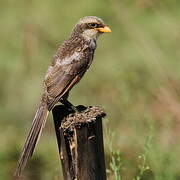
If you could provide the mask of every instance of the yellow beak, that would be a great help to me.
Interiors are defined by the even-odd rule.
[[[105,33],[106,32],[112,32],[110,28],[107,26],[103,26],[105,27],[95,28],[97,31]]]

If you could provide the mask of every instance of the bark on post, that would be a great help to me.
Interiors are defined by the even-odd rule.
[[[85,107],[81,105],[77,107],[81,112],[75,113],[66,109],[63,105],[59,105],[61,106],[56,106],[53,110],[53,115],[58,146],[62,167],[64,180],[106,180],[106,172],[104,154],[103,140],[102,123],[102,118],[106,115],[100,108],[95,106],[91,107]]]

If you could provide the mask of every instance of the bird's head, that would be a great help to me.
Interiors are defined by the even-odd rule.
[[[93,16],[89,16],[81,18],[75,26],[73,30],[73,33],[81,35],[86,39],[88,40],[91,39],[96,39],[98,38],[100,34],[108,32],[111,32],[111,30],[103,21],[103,20],[97,17]]]

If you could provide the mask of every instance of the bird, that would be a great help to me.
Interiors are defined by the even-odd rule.
[[[95,16],[87,16],[80,19],[75,25],[68,39],[63,42],[59,47],[52,59],[51,64],[48,68],[43,83],[43,90],[41,99],[33,120],[33,121],[21,153],[14,175],[16,177],[20,177],[29,159],[33,154],[37,142],[40,137],[42,130],[45,125],[47,117],[49,113],[58,102],[60,102],[69,108],[76,111],[76,107],[70,102],[68,100],[69,92],[81,79],[85,73],[89,68],[93,60],[95,50],[97,46],[97,40],[100,35],[104,33],[111,32],[110,27],[104,23],[102,19]]]

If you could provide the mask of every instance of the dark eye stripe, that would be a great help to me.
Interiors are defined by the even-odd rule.
[[[88,26],[91,28],[98,28],[100,25],[96,23],[88,23]]]
[[[92,25],[90,26],[95,28],[98,27],[98,24],[94,23],[89,24]]]

